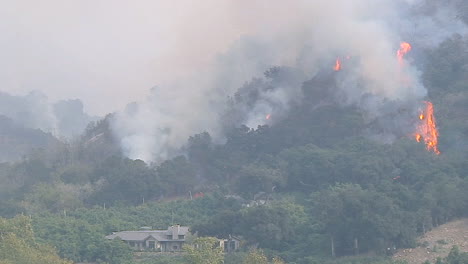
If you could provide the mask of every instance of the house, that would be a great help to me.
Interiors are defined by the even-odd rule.
[[[189,227],[177,225],[173,225],[166,230],[148,230],[152,228],[144,228],[147,230],[133,231],[126,231],[116,232],[110,235],[106,236],[106,239],[112,240],[116,239],[124,241],[128,245],[135,250],[145,250],[163,252],[177,252],[182,251],[182,247],[186,240],[186,237],[189,233]]]
[[[229,239],[219,239],[220,244],[219,245],[223,250],[226,253],[234,252],[238,250],[240,246],[240,239],[236,237],[232,236],[229,236]]]

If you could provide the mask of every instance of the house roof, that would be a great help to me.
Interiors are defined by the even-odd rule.
[[[178,226],[179,229],[178,232],[179,235],[186,235],[189,231],[189,227],[185,226]],[[167,231],[166,231],[168,235],[172,235],[172,230],[174,227],[175,226],[170,226],[172,227],[169,227]]]
[[[239,237],[233,236],[230,235],[229,238],[222,238],[219,240],[226,241],[232,241],[234,240],[240,242],[241,240]]]
[[[166,235],[165,232],[167,231],[154,231],[150,230],[152,231],[127,231],[117,232],[110,235],[106,236],[107,239],[113,239],[118,238],[122,240],[129,241],[141,241],[145,240],[151,236],[158,240]],[[163,238],[167,240],[167,237]]]
[[[116,232],[110,235],[106,236],[106,239],[113,239],[118,238],[125,241],[144,241],[152,237],[159,241],[183,241],[186,239],[177,239],[179,238],[172,239],[168,239],[167,235],[172,235],[172,226],[166,230],[152,230],[130,231],[126,231]],[[189,227],[180,226],[179,229],[178,235],[186,235],[189,231]]]

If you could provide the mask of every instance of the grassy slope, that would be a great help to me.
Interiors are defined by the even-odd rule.
[[[423,236],[419,238],[418,243],[419,246],[413,249],[401,249],[394,255],[394,259],[405,260],[410,264],[420,264],[427,260],[434,263],[438,256],[443,258],[447,256],[452,246],[457,245],[461,252],[468,252],[468,218],[454,221],[442,225],[428,232]]]

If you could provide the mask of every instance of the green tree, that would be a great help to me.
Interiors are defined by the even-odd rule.
[[[251,250],[247,256],[245,258],[243,262],[243,264],[268,264],[268,260],[267,258],[261,250]]]
[[[104,238],[105,234],[103,227],[96,224],[91,224],[84,220],[71,217],[66,217],[54,215],[39,217],[33,217],[34,224],[37,235],[39,239],[52,245],[56,248],[61,256],[76,262],[95,262],[99,261],[109,263],[125,263],[132,257],[132,250],[126,245],[118,241],[109,241]]]
[[[113,156],[106,159],[95,168],[92,179],[96,185],[102,185],[101,189],[87,200],[91,204],[101,204],[105,203],[111,205],[118,201],[122,201],[132,204],[141,204],[145,198],[147,200],[161,195],[161,191],[158,185],[158,179],[155,171],[151,169],[141,160],[133,160],[116,156]]]
[[[101,251],[100,256],[101,257],[97,258],[105,263],[112,264],[129,264],[133,263],[133,256],[131,251],[127,245],[121,241],[116,240],[108,241],[107,240],[99,245]]]
[[[242,216],[240,212],[228,209],[217,213],[211,217],[210,217],[209,221],[205,221],[201,223],[195,224],[191,229],[197,232],[202,236],[213,236],[222,238],[226,238],[230,235],[236,234],[238,228],[242,220]]]
[[[272,264],[287,264],[279,257],[273,257],[272,262]]]
[[[396,243],[403,232],[400,208],[390,199],[386,196],[376,191],[363,189],[358,185],[343,184],[316,193],[312,195],[313,209],[313,213],[318,217],[316,218],[323,227],[323,230],[329,234],[331,239],[331,252],[334,256],[336,243],[339,242],[342,253],[351,253],[358,254],[360,250],[365,251],[370,249],[381,250],[390,243]]]
[[[303,207],[288,201],[277,201],[267,205],[248,208],[242,211],[241,222],[235,230],[235,234],[239,234],[246,238],[251,243],[258,243],[261,247],[273,249],[280,249],[296,237],[296,238],[301,235],[301,227],[303,227],[307,220]]]
[[[37,243],[33,232],[31,226],[29,218],[24,216],[19,216],[9,220],[0,218],[0,262],[15,264],[72,264],[69,261],[61,259],[51,247]]]
[[[283,174],[288,175],[288,184],[291,189],[316,190],[325,184],[327,184],[331,181],[334,181],[337,177],[337,167],[335,166],[337,155],[336,151],[320,148],[312,144],[304,146],[283,150],[278,156],[284,161],[282,164]]]
[[[195,239],[192,244],[184,247],[187,253],[186,257],[188,262],[192,264],[220,264],[224,262],[224,257],[222,249],[219,245],[219,240],[213,237],[201,237]]]
[[[445,260],[445,263],[448,264],[468,264],[468,253],[461,253],[458,247],[454,245]]]
[[[163,162],[157,169],[158,176],[160,177],[162,183],[163,193],[170,196],[173,195],[187,195],[189,191],[191,191],[197,182],[197,175],[195,169],[192,164],[190,164],[184,156],[178,156],[173,159]]]
[[[249,164],[241,169],[238,176],[238,180],[236,185],[238,192],[243,194],[252,199],[256,193],[262,192],[271,193],[275,188],[279,188],[285,186],[286,180],[279,169],[269,168],[260,164]]]
[[[60,183],[50,184],[42,183],[35,186],[31,192],[27,194],[24,203],[24,207],[31,213],[48,211],[55,212],[63,212],[63,210],[72,210],[83,206],[81,198],[81,192],[83,189],[79,186],[67,185]]]

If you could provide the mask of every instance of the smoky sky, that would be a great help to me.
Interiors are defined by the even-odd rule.
[[[40,90],[53,100],[60,99],[79,98],[83,100],[87,111],[101,115],[123,108],[127,103],[144,98],[153,86],[170,82],[184,75],[192,69],[207,64],[214,55],[224,51],[228,45],[242,34],[242,26],[231,22],[236,18],[229,13],[231,1],[191,1],[187,0],[167,1],[141,0],[137,1],[117,0],[46,0],[42,1],[26,0],[1,1],[0,16],[0,44],[0,90],[13,94],[26,94],[32,90]]]
[[[19,0],[15,1],[2,1],[0,28],[1,32],[0,90],[14,94],[25,94],[32,90],[40,90],[53,99],[81,98],[84,102],[85,109],[94,114],[104,114],[123,108],[128,102],[143,99],[152,87],[169,83],[211,63],[214,57],[227,51],[234,42],[244,35],[261,35],[265,38],[275,38],[272,33],[298,31],[292,45],[285,45],[282,54],[277,54],[277,62],[291,63],[301,42],[300,30],[322,19],[315,11],[322,9],[324,17],[336,12],[337,17],[327,17],[330,23],[327,27],[333,30],[333,19],[337,19],[354,2],[359,6],[362,1],[283,1],[185,0],[170,1],[164,0],[141,0],[137,1],[117,0]]]
[[[167,158],[191,135],[205,130],[222,139],[219,119],[225,98],[233,94],[242,84],[263,73],[271,66],[295,67],[305,79],[312,76],[338,56],[358,56],[361,62],[349,77],[343,77],[341,87],[347,104],[357,104],[362,96],[369,93],[385,98],[403,100],[419,100],[427,94],[419,79],[420,71],[408,60],[405,73],[410,85],[401,86],[401,73],[395,55],[401,41],[410,41],[420,45],[435,45],[454,32],[464,31],[464,26],[456,21],[449,6],[429,16],[413,16],[413,10],[426,1],[420,0],[297,0],[290,1],[270,0],[203,0],[152,1],[100,0],[55,0],[33,1],[18,0],[4,3],[1,9],[0,90],[15,94],[24,94],[32,90],[40,90],[53,100],[75,98],[82,99],[86,111],[102,115],[109,112],[117,111],[111,126],[126,155],[132,158],[140,158],[149,161]],[[273,93],[266,93],[244,120],[252,126],[259,125],[258,116],[263,117],[277,105],[285,116],[289,104],[301,96],[298,87],[284,85]],[[125,107],[129,102],[140,102]]]

